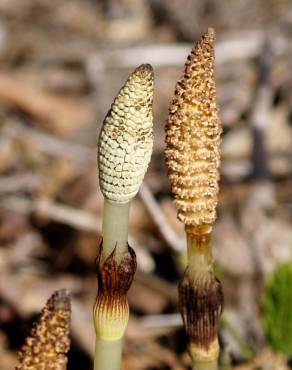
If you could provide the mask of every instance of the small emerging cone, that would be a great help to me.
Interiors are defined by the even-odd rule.
[[[197,226],[202,225],[212,225],[216,218],[216,208],[217,204],[220,157],[219,147],[220,143],[221,126],[216,99],[216,90],[214,76],[214,43],[215,37],[213,29],[209,29],[193,49],[186,62],[184,76],[176,83],[175,96],[170,107],[169,115],[166,127],[166,142],[167,146],[165,151],[166,161],[169,171],[169,177],[175,197],[175,203],[178,209],[178,218],[187,225]]]
[[[56,292],[52,295],[43,309],[39,320],[35,323],[30,336],[26,339],[25,343],[19,353],[19,364],[16,368],[16,370],[66,370],[67,359],[66,354],[70,348],[69,330],[71,311],[70,294],[65,290],[61,290]]]
[[[137,194],[147,169],[151,156],[153,144],[153,114],[152,110],[153,98],[153,68],[148,64],[143,64],[136,69],[130,76],[119,92],[112,105],[103,123],[103,126],[99,137],[98,150],[99,177],[101,190],[105,198],[113,202],[122,203],[127,203]]]

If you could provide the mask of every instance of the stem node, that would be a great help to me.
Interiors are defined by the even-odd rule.
[[[94,309],[94,321],[97,338],[108,340],[118,340],[123,336],[128,320],[129,314],[129,310],[127,298],[127,293],[131,285],[136,269],[136,256],[134,250],[128,245],[127,250],[123,253],[122,260],[118,263],[115,258],[116,247],[112,252],[107,259],[103,262],[101,258],[102,254],[102,245],[101,245],[97,261],[98,287],[98,292]]]

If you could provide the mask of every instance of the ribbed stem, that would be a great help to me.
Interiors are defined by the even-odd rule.
[[[122,339],[116,340],[106,340],[97,338],[96,341],[95,351],[94,366],[94,370],[119,370],[121,367],[122,343]]]
[[[116,203],[108,200],[105,197],[104,202],[103,217],[102,232],[103,242],[102,257],[102,261],[106,260],[107,257],[111,254],[116,246],[116,250],[114,258],[119,263],[121,260],[124,252],[126,251],[128,238],[128,230],[129,216],[130,202],[124,203]]]

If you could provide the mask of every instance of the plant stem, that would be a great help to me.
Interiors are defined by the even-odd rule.
[[[217,360],[213,360],[213,361],[201,363],[194,362],[192,365],[192,370],[218,370],[218,362]]]
[[[136,260],[135,253],[128,244],[127,240],[128,236],[128,223],[130,202],[124,203],[119,203],[111,201],[105,198],[104,203],[102,232],[103,238],[102,247],[97,260],[98,280],[98,292],[94,309],[94,321],[96,333],[96,341],[94,365],[94,370],[119,370],[121,365],[122,339],[128,321],[129,311],[126,294],[131,284],[136,268]]]
[[[230,354],[228,348],[225,348],[222,356],[220,370],[231,370],[231,359]]]
[[[116,340],[106,340],[98,338],[96,340],[95,352],[94,365],[94,370],[119,370],[121,366],[122,343],[122,339]]]
[[[189,278],[193,282],[201,278],[206,279],[211,274],[213,274],[213,261],[211,243],[211,234],[210,236],[211,229],[203,230],[198,229],[190,230],[190,228],[186,228],[187,241],[188,259],[188,269],[187,273]]]
[[[218,365],[219,346],[217,337],[218,325],[217,327],[222,307],[223,300],[221,287],[219,281],[215,278],[214,273],[211,240],[211,232],[212,228],[209,224],[199,226],[186,226],[186,230],[188,254],[188,266],[183,280],[179,287],[181,311],[189,340],[188,346],[190,355],[192,359],[192,366],[193,370],[218,370]]]
[[[115,260],[119,263],[127,247],[128,235],[128,228],[129,216],[130,202],[124,203],[116,203],[109,200],[105,198],[104,201],[102,232],[103,239],[102,258],[103,262],[112,252],[116,247],[116,251],[114,256]]]

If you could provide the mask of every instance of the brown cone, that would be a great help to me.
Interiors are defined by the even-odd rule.
[[[169,177],[175,197],[175,203],[178,209],[178,218],[187,225],[213,224],[215,220],[217,203],[220,156],[219,148],[220,142],[221,126],[216,99],[216,89],[214,77],[214,43],[215,37],[213,29],[209,29],[193,49],[186,62],[184,76],[177,82],[174,98],[170,107],[166,128],[166,148],[165,152],[166,160],[169,171]]]
[[[27,337],[25,343],[20,351],[18,356],[19,364],[16,368],[16,370],[66,370],[67,359],[66,354],[70,348],[69,331],[71,311],[71,298],[69,292],[65,290],[61,290],[54,293],[50,298],[42,311],[39,319],[34,325],[29,337]]]

